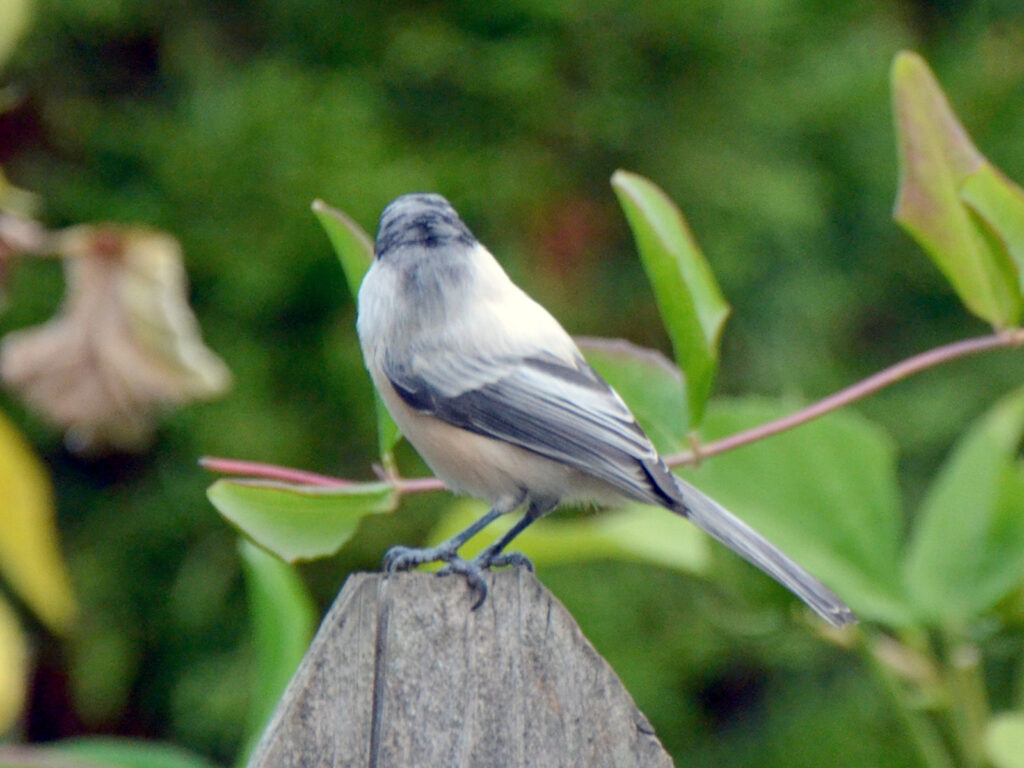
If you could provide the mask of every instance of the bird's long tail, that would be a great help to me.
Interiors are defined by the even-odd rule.
[[[683,503],[668,508],[689,519],[701,529],[773,578],[802,600],[830,624],[837,627],[856,622],[856,617],[852,610],[828,588],[748,525],[736,517],[719,504],[688,483],[674,475]]]

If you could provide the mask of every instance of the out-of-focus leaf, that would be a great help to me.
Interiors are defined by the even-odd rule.
[[[381,397],[375,388],[374,395],[379,455],[384,466],[389,469],[394,467],[393,450],[401,436],[401,432],[391,417]]]
[[[325,230],[340,261],[351,294],[356,300],[363,277],[373,261],[373,242],[367,233],[347,215],[318,199],[313,204],[313,210]],[[400,432],[375,389],[374,393],[377,424],[379,455],[387,467],[393,465],[392,451],[400,436]]]
[[[44,250],[48,242],[48,234],[41,225],[30,217],[38,206],[38,199],[31,193],[16,187],[8,181],[0,167],[0,313],[6,308],[6,284],[11,270],[10,266],[17,257],[29,254],[38,255]],[[0,113],[4,112],[3,93],[0,89]],[[0,18],[4,11],[0,10]]]
[[[51,630],[60,632],[67,629],[76,612],[76,608],[69,577],[59,550],[53,496],[49,478],[42,464],[12,424],[0,413],[0,532],[0,570],[8,584]]]
[[[898,132],[901,175],[895,218],[918,242],[947,278],[969,310],[998,328],[1012,326],[1019,320],[1021,312],[1021,293],[1014,267],[1004,247],[977,226],[960,197],[961,187],[967,179],[989,163],[975,147],[954,113],[934,76],[922,58],[910,52],[902,52],[894,60],[891,74],[894,108]]]
[[[215,764],[200,755],[170,744],[131,739],[104,737],[85,737],[57,742],[40,751],[84,759],[98,768],[216,768]]]
[[[601,516],[595,523],[600,535],[610,546],[609,557],[625,560],[635,560],[697,574],[705,573],[710,564],[710,551],[707,538],[694,526],[659,507],[639,504],[629,504],[622,508],[614,510]]]
[[[28,682],[29,664],[29,649],[19,621],[15,612],[6,599],[0,594],[0,736],[8,732],[18,719],[24,707]]]
[[[241,751],[236,764],[243,767],[257,743],[276,705],[302,658],[311,640],[316,626],[317,616],[313,600],[294,568],[244,539],[239,547],[244,565],[256,656],[256,676],[254,696],[249,715],[249,734],[246,745]]]
[[[660,452],[669,453],[680,451],[687,447],[688,415],[684,381],[679,369],[658,351],[640,347],[623,340],[588,338],[577,338],[576,340],[588,361],[624,399]]]
[[[33,9],[31,0],[4,0],[0,5],[0,70],[13,52],[20,37],[29,22]]]
[[[997,715],[988,722],[984,735],[984,747],[986,756],[994,768],[1024,768],[1024,713],[1018,712],[1010,712]]]
[[[224,363],[202,343],[199,326],[187,302],[186,278],[179,244],[172,236],[144,227],[82,226],[65,230],[58,238],[58,250],[65,259],[66,291],[62,312],[42,326],[9,334],[0,349],[0,377],[31,405],[64,430],[70,448],[85,452],[139,449],[148,441],[161,408],[220,395],[230,386],[231,375]]]
[[[703,415],[717,366],[720,335],[730,311],[708,265],[681,212],[662,190],[645,178],[620,170],[612,176],[612,184],[634,235],[638,250],[652,286],[662,319],[672,341],[676,359],[686,378],[691,423],[698,426]]]
[[[912,598],[929,620],[958,624],[993,606],[997,601],[1019,585],[1024,573],[1024,475],[1018,463],[1018,450],[1024,427],[1024,388],[1003,399],[962,436],[924,499],[906,557],[906,582]]]
[[[326,232],[342,266],[352,298],[356,299],[364,275],[371,265],[373,258],[373,240],[357,223],[344,213],[321,200],[317,199],[312,203],[312,209]]]
[[[680,473],[749,524],[827,584],[863,618],[906,625],[914,619],[902,590],[899,571],[902,519],[895,469],[895,447],[886,433],[877,426],[850,412],[832,414],[784,433],[711,458],[698,469]],[[728,436],[778,418],[793,410],[780,402],[759,398],[713,400],[702,432],[707,440]]]
[[[87,758],[65,753],[56,748],[9,744],[0,744],[0,768],[111,768],[108,764],[98,762]]]
[[[960,192],[961,197],[980,218],[988,225],[1004,246],[1016,267],[1019,284],[1024,290],[1024,191],[992,165],[986,163],[964,180]]]
[[[207,491],[209,499],[222,515],[256,543],[288,562],[324,557],[332,554],[351,538],[364,516],[393,511],[397,502],[397,494],[393,486],[383,483],[364,483],[335,487],[303,486],[267,481],[222,479],[214,483]]]
[[[99,621],[93,613],[87,613],[75,628],[74,641],[69,648],[70,688],[75,706],[85,725],[95,727],[114,719],[123,711],[132,693],[132,688],[143,662],[142,642],[136,633],[118,623]]]
[[[694,526],[661,508],[637,504],[630,504],[621,508],[589,516],[568,518],[554,514],[534,523],[513,541],[509,550],[522,552],[538,566],[609,559],[647,563],[694,573],[704,573],[710,561],[707,539]],[[431,533],[430,543],[439,543],[465,528],[485,513],[486,508],[476,501],[458,500],[447,510]],[[517,512],[502,517],[466,543],[460,551],[461,556],[468,558],[477,554],[511,528],[518,518]]]
[[[0,211],[24,222],[22,228],[19,239],[27,241],[24,250],[37,250],[45,238],[45,234],[39,224],[29,218],[35,215],[41,206],[40,199],[36,194],[16,186],[8,180],[2,169],[0,169]],[[11,225],[0,228],[0,236],[10,229]],[[2,91],[0,91],[0,114],[3,110]]]

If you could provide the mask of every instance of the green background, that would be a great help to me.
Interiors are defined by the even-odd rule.
[[[654,302],[608,179],[617,167],[644,174],[665,189],[683,208],[735,313],[726,327],[718,394],[771,394],[813,400],[919,350],[986,330],[966,313],[930,262],[889,219],[898,180],[887,73],[897,50],[914,48],[928,59],[981,151],[1016,180],[1024,179],[1024,12],[1018,2],[826,2],[816,0],[433,2],[39,0],[31,27],[2,75],[22,97],[0,120],[0,162],[11,181],[42,196],[44,223],[146,222],[180,237],[205,338],[233,369],[237,385],[226,398],[169,414],[152,449],[140,455],[81,460],[5,392],[0,404],[28,434],[54,474],[64,546],[85,613],[76,635],[64,642],[36,634],[38,670],[26,736],[37,741],[85,733],[115,733],[172,740],[227,763],[243,739],[251,644],[235,534],[204,498],[211,478],[195,465],[201,454],[253,459],[368,480],[376,446],[372,400],[354,334],[355,310],[332,249],[308,206],[320,196],[373,231],[381,207],[404,191],[442,191],[521,285],[575,333],[619,337],[669,351]],[[620,675],[680,765],[787,766],[914,764],[901,727],[860,661],[799,628],[756,621],[758,599],[781,599],[775,586],[721,552],[711,584],[665,570],[615,563],[545,567],[540,573]],[[906,381],[857,407],[892,433],[900,446],[903,487],[911,509],[957,433],[1024,374],[1020,356],[1002,351]],[[448,496],[410,498],[396,515],[372,519],[338,556],[303,568],[322,608],[327,606],[349,570],[375,568],[386,546],[425,535]],[[56,310],[63,286],[57,264],[29,264],[14,273],[0,332],[40,322]],[[423,473],[414,453],[404,448],[398,457],[406,475]]]

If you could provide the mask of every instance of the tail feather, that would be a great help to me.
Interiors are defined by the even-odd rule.
[[[686,482],[676,477],[683,504],[676,503],[671,510],[687,518],[704,531],[787,588],[833,626],[839,627],[858,621],[853,611],[827,587],[753,529],[716,502]]]

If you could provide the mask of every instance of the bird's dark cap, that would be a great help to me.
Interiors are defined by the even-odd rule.
[[[393,250],[414,245],[429,249],[447,246],[456,243],[468,246],[475,244],[476,239],[445,197],[435,193],[411,193],[400,196],[388,205],[381,214],[375,245],[375,257],[380,258]]]

